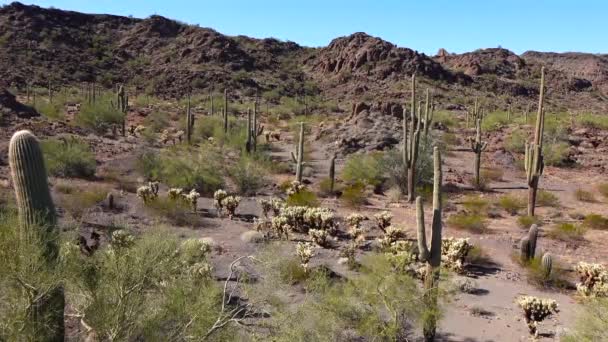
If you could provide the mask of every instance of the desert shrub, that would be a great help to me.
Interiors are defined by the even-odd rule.
[[[161,132],[169,127],[170,121],[167,113],[165,113],[158,111],[154,111],[145,118],[144,122],[144,126],[149,129],[153,132],[157,133]]]
[[[526,207],[526,204],[522,198],[516,197],[512,195],[503,195],[498,199],[497,204],[500,208],[512,215],[516,215],[520,210]]]
[[[505,149],[513,153],[525,153],[525,144],[528,138],[527,133],[520,129],[512,131],[505,139],[504,144]]]
[[[154,151],[148,150],[143,152],[138,156],[137,165],[137,169],[146,179],[151,180],[160,181],[170,187],[188,189],[195,189],[202,194],[211,194],[217,189],[223,187],[224,182],[223,178],[224,162],[222,154],[216,150],[204,146],[198,150],[177,146],[166,149],[159,153]]]
[[[90,178],[94,176],[96,168],[95,156],[87,143],[74,137],[67,137],[64,139],[49,139],[41,142],[42,149],[44,154],[45,162],[48,171],[51,175],[61,177],[71,177]]]
[[[332,194],[331,185],[331,180],[328,176],[327,178],[323,178],[319,183],[319,191],[320,195],[326,197],[331,196],[335,193],[341,191],[341,189],[338,185],[337,181],[334,182],[334,187],[333,192]]]
[[[608,183],[603,183],[598,186],[598,190],[602,196],[608,198]]]
[[[317,197],[314,192],[304,189],[297,192],[295,192],[289,195],[286,200],[286,204],[289,206],[301,206],[316,207],[320,204]]]
[[[440,110],[435,110],[433,118],[433,122],[439,122],[446,126],[447,127],[455,127],[457,123],[457,119],[454,114],[453,112]]]
[[[492,112],[485,115],[482,121],[482,130],[485,132],[490,132],[498,130],[505,126],[509,124],[507,117],[506,112]]]
[[[378,152],[374,153],[366,154],[354,154],[349,156],[346,161],[342,173],[342,179],[349,183],[360,183],[374,187],[378,187],[382,183],[384,178],[382,174],[381,164],[382,154]]]
[[[519,216],[517,220],[517,223],[520,228],[525,228],[525,229],[529,228],[532,224],[535,224],[540,225],[542,222],[542,220],[536,216],[532,216],[524,215],[523,216]]]
[[[150,213],[151,216],[167,219],[171,224],[178,226],[195,226],[200,222],[199,217],[192,213],[192,209],[188,202],[180,198],[176,199],[172,199],[167,197],[161,197],[159,196],[145,203],[146,211]]]
[[[403,159],[402,151],[396,148],[386,151],[380,161],[380,169],[381,173],[386,179],[387,187],[399,187],[404,195],[407,193],[407,176]],[[419,187],[425,185],[432,184],[433,171],[432,156],[432,145],[434,140],[429,138],[425,143],[421,138],[420,147],[420,151],[418,157],[418,161],[416,165],[416,182],[415,186]]]
[[[543,145],[543,149],[544,159],[545,165],[550,166],[564,166],[568,164],[569,150],[570,150],[569,143],[560,141],[553,143],[547,143]]]
[[[464,197],[461,203],[467,212],[472,213],[478,215],[486,215],[490,205],[489,201],[480,196],[472,195]]]
[[[237,163],[229,169],[229,173],[237,188],[240,194],[247,195],[251,195],[256,193],[267,184],[266,178],[267,170],[260,165],[255,159],[244,156],[242,156]]]
[[[100,338],[127,340],[138,338],[149,340],[168,340],[176,337],[201,339],[213,325],[221,306],[222,291],[210,278],[211,268],[207,260],[209,246],[199,240],[191,239],[182,242],[164,232],[149,232],[138,239],[117,231],[112,234],[110,245],[90,258],[82,257],[78,251],[78,246],[70,243],[63,246],[62,257],[69,276],[68,293],[73,293],[72,308],[85,316],[87,324],[93,328]],[[231,329],[221,329],[212,335],[212,339],[218,340],[233,339]]]
[[[498,181],[502,181],[504,173],[502,169],[498,168],[484,168],[480,170],[480,175],[482,179],[489,181],[497,182]]]
[[[262,284],[267,289],[262,293],[274,299],[275,304],[271,308],[271,318],[268,322],[273,332],[272,339],[279,342],[294,341],[333,341],[344,335],[344,331],[350,331],[364,339],[397,340],[401,337],[412,335],[425,311],[420,291],[415,280],[403,273],[393,271],[392,265],[386,256],[374,255],[363,258],[357,274],[342,281],[334,281],[327,271],[312,271],[307,282],[307,288],[315,295],[307,296],[305,301],[294,311],[287,311],[280,309],[286,304],[281,300],[275,299],[276,285]]]
[[[566,335],[561,337],[561,341],[566,342],[585,342],[604,341],[608,340],[608,331],[605,326],[608,326],[608,298],[596,298],[582,303],[583,307],[582,311],[577,316],[576,321],[573,327]]]
[[[525,270],[528,282],[533,285],[543,288],[564,289],[572,286],[567,279],[566,272],[561,264],[559,264],[553,257],[552,266],[550,271],[548,274],[542,263],[542,256],[538,256],[526,261],[522,261],[519,257],[517,261]]]
[[[583,225],[591,229],[604,230],[608,230],[608,218],[598,214],[588,214],[590,215],[586,215],[583,221]]]
[[[577,117],[577,123],[587,128],[591,128],[603,130],[608,130],[608,118],[604,115],[586,113]]]
[[[580,188],[578,188],[577,190],[576,188],[574,195],[576,199],[583,202],[587,202],[592,203],[596,202],[596,199],[593,193],[589,191],[584,190]]]
[[[345,202],[348,206],[357,208],[367,203],[367,197],[365,184],[358,182],[345,186],[340,199]]]
[[[63,103],[56,101],[55,99],[53,103],[43,100],[41,101],[37,101],[34,106],[37,112],[46,117],[52,120],[60,120],[64,118],[64,112]]]
[[[476,245],[474,245],[469,251],[467,255],[466,254],[465,262],[470,263],[468,264],[479,265],[488,264],[492,262],[490,257],[487,252],[484,251],[480,246]]]
[[[200,137],[201,139],[206,140],[210,138],[217,138],[223,136],[223,119],[218,116],[204,116],[202,117],[197,117],[195,124],[195,131],[194,136]]]
[[[76,124],[82,127],[88,128],[93,130],[99,134],[103,134],[114,125],[121,125],[124,119],[124,113],[117,109],[113,108],[110,104],[110,98],[106,96],[104,98],[100,99],[94,103],[83,103],[78,114],[75,119]]]
[[[105,199],[108,193],[107,188],[99,186],[88,186],[85,188],[73,188],[70,190],[64,187],[63,191],[68,191],[59,196],[59,206],[65,210],[72,218],[77,220],[81,219],[88,209],[101,202]]]
[[[549,231],[547,235],[552,238],[559,240],[566,241],[566,242],[571,241],[582,240],[585,233],[586,229],[580,225],[573,223],[563,222],[557,224]]]
[[[482,233],[486,231],[487,227],[484,217],[478,214],[459,213],[453,215],[448,218],[447,223],[450,227],[457,229],[470,231],[476,233]]]
[[[536,204],[537,206],[550,207],[559,207],[560,203],[558,197],[552,193],[548,191],[544,190],[539,190],[537,193]]]

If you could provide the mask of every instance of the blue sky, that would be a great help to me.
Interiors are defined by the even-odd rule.
[[[283,40],[290,40],[306,46],[325,46],[334,38],[361,31],[377,36],[396,44],[434,55],[439,48],[444,48],[451,52],[465,52],[480,48],[501,46],[520,54],[527,50],[548,51],[579,51],[597,53],[608,53],[608,0],[501,0],[433,0],[427,1],[381,0],[218,0],[52,0],[27,1],[23,3],[94,13],[107,13],[140,17],[157,14],[189,23],[213,28],[225,34],[234,35],[242,34],[258,38],[273,37]],[[0,0],[3,5],[12,1]]]

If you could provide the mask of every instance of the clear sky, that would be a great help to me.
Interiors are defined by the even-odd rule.
[[[334,38],[360,31],[382,38],[398,45],[411,48],[433,56],[440,47],[452,52],[465,52],[481,48],[502,46],[520,54],[528,50],[565,52],[576,51],[599,53],[608,53],[608,0],[431,0],[256,0],[48,0],[30,1],[24,0],[23,3],[73,10],[90,13],[107,13],[145,18],[150,15],[156,14],[186,22],[212,28],[229,35],[246,35],[259,38],[270,37],[293,41],[306,46],[325,46]],[[0,0],[3,5],[12,1]]]

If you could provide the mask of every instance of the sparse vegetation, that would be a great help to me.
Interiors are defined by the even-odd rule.
[[[524,216],[519,216],[517,220],[517,223],[520,228],[523,228],[528,229],[531,225],[536,224],[538,224],[537,225],[542,223],[542,220],[537,217],[538,216],[534,216],[522,215]]]
[[[562,222],[557,224],[549,231],[547,235],[552,238],[568,242],[581,241],[586,231],[586,229],[579,224],[566,222]]]
[[[583,221],[583,225],[591,229],[602,230],[608,230],[608,218],[598,214],[589,214],[587,215],[586,215]]]
[[[94,176],[96,169],[95,155],[91,151],[89,145],[75,137],[66,137],[59,139],[50,139],[46,140],[41,143],[45,159],[45,163],[49,173],[54,176],[61,177],[71,177],[90,178]]]
[[[517,215],[520,210],[524,209],[526,205],[524,201],[520,198],[512,195],[502,195],[498,200],[497,205],[508,213],[512,215]]]
[[[577,188],[579,189],[576,189],[574,195],[577,200],[584,202],[593,203],[597,201],[593,193],[589,191],[587,191],[581,188]]]
[[[459,213],[450,216],[447,221],[448,226],[461,230],[465,230],[476,233],[482,233],[486,231],[487,225],[484,217],[478,214]]]

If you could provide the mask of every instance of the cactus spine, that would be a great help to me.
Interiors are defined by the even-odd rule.
[[[541,69],[541,80],[539,101],[537,117],[535,131],[534,142],[531,144],[526,143],[524,163],[529,191],[528,198],[528,216],[534,216],[535,210],[536,199],[540,177],[542,175],[544,168],[544,164],[542,151],[544,124],[545,115],[543,106],[544,102],[544,89],[545,85],[544,76],[544,66]]]
[[[541,265],[544,272],[545,277],[547,277],[547,278],[551,275],[553,262],[552,259],[552,255],[549,253],[545,253],[542,258]]]
[[[411,80],[411,109],[410,116],[411,126],[408,130],[407,117],[405,111],[403,117],[403,158],[405,167],[407,171],[408,202],[413,202],[415,198],[415,177],[416,175],[415,170],[418,157],[420,136],[420,127],[421,121],[419,115],[416,114],[416,77],[413,73]]]
[[[31,242],[39,238],[43,241],[44,255],[50,267],[56,260],[58,255],[57,237],[58,233],[56,225],[57,220],[55,208],[50,194],[43,156],[38,140],[31,132],[24,130],[15,133],[11,139],[9,146],[9,161],[12,179],[14,185],[20,223],[18,236],[22,241]],[[51,341],[64,341],[64,296],[62,286],[57,286],[40,296],[39,289],[27,288],[30,298],[34,298],[28,309],[28,318],[37,339],[43,337]]]
[[[224,133],[227,133],[228,131],[228,91],[226,88],[224,91],[224,100],[223,117],[224,123],[223,121],[224,127]]]
[[[471,148],[475,155],[475,165],[474,163],[475,171],[475,185],[477,189],[480,189],[481,183],[480,175],[481,155],[483,151],[487,148],[487,142],[481,142],[481,119],[476,119],[476,134],[475,138],[470,138]]]
[[[434,146],[434,176],[433,199],[432,234],[430,248],[427,246],[426,237],[423,202],[419,195],[416,199],[417,221],[417,238],[420,260],[426,263],[426,270],[424,278],[424,282],[425,294],[424,299],[429,310],[429,314],[424,319],[423,329],[425,341],[433,341],[435,336],[437,315],[437,302],[439,275],[441,259],[442,237],[442,224],[441,220],[442,212],[441,204],[442,176],[441,158],[439,149]]]
[[[304,123],[300,121],[300,127],[298,147],[296,154],[291,153],[292,160],[296,166],[296,180],[301,183],[302,181],[302,173],[304,164],[303,160],[304,148]]]

